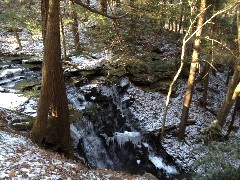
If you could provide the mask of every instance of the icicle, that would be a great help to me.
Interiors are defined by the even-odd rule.
[[[134,146],[134,148],[139,145],[140,145],[142,140],[140,132],[129,132],[125,131],[124,133],[116,132],[115,132],[113,137],[109,137],[106,139],[106,143],[109,147],[109,143],[112,142],[114,143],[114,139],[115,141],[119,146],[121,149],[127,142],[131,142]]]

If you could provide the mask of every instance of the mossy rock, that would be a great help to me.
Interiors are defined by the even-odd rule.
[[[108,70],[108,76],[107,76],[110,81],[114,83],[118,83],[121,78],[121,77],[128,76],[131,82],[132,82],[136,85],[143,87],[145,91],[157,91],[166,94],[168,91],[169,86],[178,68],[176,63],[177,59],[163,60],[157,60],[153,61],[151,60],[147,61],[143,61],[134,57],[125,56],[127,57],[122,57],[120,60],[116,61],[113,60],[109,65]]]
[[[22,91],[22,92],[26,91],[30,91],[33,90],[34,87],[38,85],[40,85],[40,83],[38,79],[34,79],[30,80],[25,79],[16,83],[14,88]]]

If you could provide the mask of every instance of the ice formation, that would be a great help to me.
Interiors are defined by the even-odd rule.
[[[107,137],[106,142],[108,146],[110,142],[116,142],[120,147],[120,148],[126,144],[127,142],[131,142],[134,146],[134,148],[137,146],[141,144],[142,138],[140,132],[130,132],[126,131],[124,133],[116,132],[115,132],[113,137]]]

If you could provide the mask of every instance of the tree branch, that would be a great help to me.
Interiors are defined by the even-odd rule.
[[[121,16],[112,16],[105,13],[99,11],[94,8],[92,8],[89,6],[85,4],[80,0],[72,0],[72,1],[86,9],[92,12],[103,16],[111,19],[119,19],[127,15],[127,13]]]

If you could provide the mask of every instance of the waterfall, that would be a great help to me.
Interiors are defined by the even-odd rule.
[[[114,166],[112,165],[114,164],[111,159],[110,159],[101,139],[97,135],[94,130],[93,124],[85,119],[84,118],[83,123],[77,124],[71,124],[71,133],[73,138],[77,138],[73,141],[76,142],[73,144],[78,145],[76,144],[81,145],[81,146],[84,150],[85,155],[86,157],[85,161],[86,160],[92,168],[103,169],[109,169]],[[79,125],[80,127],[77,126]]]

